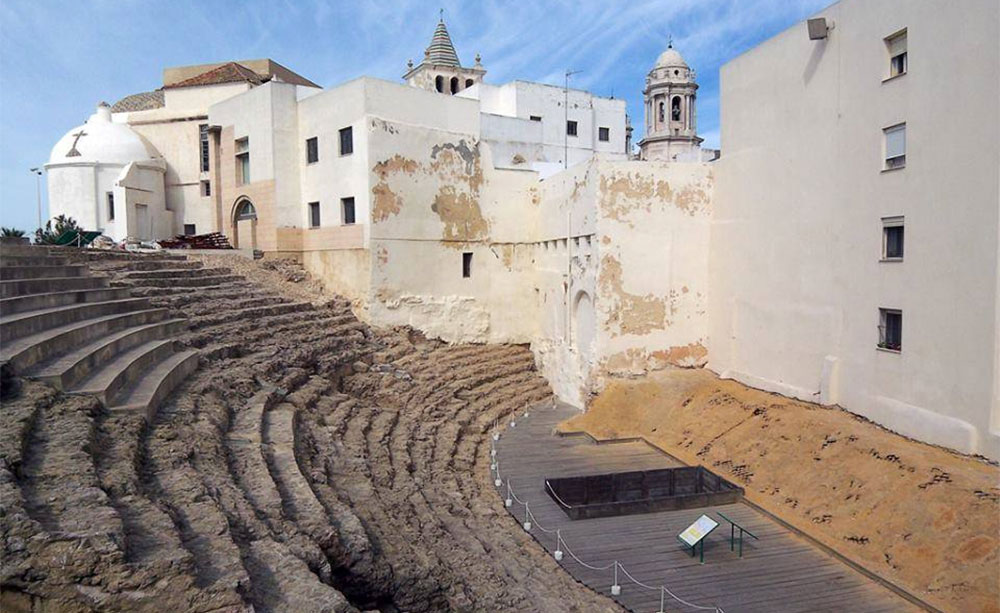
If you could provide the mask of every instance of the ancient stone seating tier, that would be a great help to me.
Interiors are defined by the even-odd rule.
[[[0,353],[6,377],[17,375],[42,380],[69,394],[89,394],[97,397],[108,410],[136,411],[149,416],[166,395],[199,365],[198,351],[181,349],[174,338],[186,328],[186,319],[171,317],[168,309],[151,306],[149,298],[133,296],[128,287],[112,287],[108,277],[92,274],[90,264],[69,262],[81,252],[72,248],[19,247],[5,248],[0,258]],[[184,285],[229,272],[207,270],[192,266],[177,256],[109,253],[104,257],[120,261],[128,271],[124,276]]]
[[[448,345],[404,328],[372,329],[355,317],[347,300],[325,298],[321,304],[295,301],[280,290],[281,275],[247,267],[251,279],[177,256],[144,257],[73,249],[17,253],[35,265],[78,265],[75,287],[25,294],[4,283],[3,318],[73,305],[84,308],[61,325],[96,326],[90,336],[37,343],[17,350],[18,374],[48,374],[53,385],[19,376],[0,413],[0,511],[4,518],[0,610],[192,611],[197,613],[295,611],[354,613],[366,610],[429,612],[444,610],[608,610],[609,603],[564,573],[514,525],[502,521],[494,490],[487,480],[489,424],[552,397],[546,381],[537,374],[531,352],[522,346]],[[153,340],[145,354],[154,363],[170,338],[176,355],[198,349],[201,363],[151,412],[104,409],[99,394],[65,394],[56,389],[102,389],[114,407],[135,384],[130,375],[95,378],[104,369],[146,376],[153,370],[127,354]],[[89,322],[121,314],[87,312],[90,304],[126,300],[131,313],[155,312],[153,316],[110,330]],[[12,344],[45,331],[46,315],[21,325]],[[177,329],[146,339],[146,328],[176,320]],[[242,267],[232,254],[221,258]]]

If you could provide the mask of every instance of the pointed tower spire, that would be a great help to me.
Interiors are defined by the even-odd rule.
[[[486,71],[481,62],[480,54],[476,54],[475,63],[472,67],[462,67],[444,21],[442,10],[429,46],[425,50],[423,59],[416,67],[411,63],[407,63],[407,71],[402,77],[409,85],[445,94],[456,94],[482,81]]]
[[[443,19],[443,10],[441,16],[434,33],[431,42],[426,51],[426,60],[432,64],[441,66],[460,67],[460,62],[450,37]]]

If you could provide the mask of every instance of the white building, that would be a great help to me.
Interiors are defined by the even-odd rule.
[[[492,148],[495,164],[502,167],[527,168],[538,171],[542,179],[591,158],[596,152],[610,159],[626,159],[625,100],[599,97],[585,91],[523,81],[514,81],[500,86],[477,84],[457,95],[480,101],[482,138]]]
[[[298,259],[332,289],[352,299],[360,316],[380,325],[409,325],[447,341],[531,343],[539,366],[560,396],[583,407],[607,378],[669,367],[707,367],[756,387],[851,410],[906,435],[1000,459],[1000,257],[1000,115],[997,56],[990,29],[1000,18],[996,2],[954,7],[926,0],[882,4],[845,0],[821,13],[828,27],[797,25],[727,64],[722,71],[722,157],[699,146],[694,71],[673,47],[663,52],[648,75],[641,161],[627,159],[628,126],[623,101],[525,81],[488,85],[479,57],[473,67],[463,67],[442,21],[422,62],[406,71],[406,85],[363,77],[326,90],[268,60],[167,69],[162,89],[132,96],[100,112],[57,144],[48,169],[52,208],[122,237],[147,223],[112,225],[101,214],[108,191],[129,221],[145,204],[151,237],[220,230],[239,248]]]
[[[99,229],[117,241],[129,236],[144,239],[168,235],[173,230],[174,216],[166,205],[164,190],[165,161],[154,146],[126,124],[113,122],[110,108],[102,102],[85,124],[69,131],[53,148],[47,165],[49,201],[54,215],[64,214],[74,219],[85,229]]]
[[[1000,17],[998,2],[941,3],[930,0],[875,2],[844,0],[821,12],[823,38],[811,40],[802,22],[727,63],[721,70],[721,139],[725,152],[717,166],[711,246],[710,368],[754,386],[813,401],[839,405],[903,434],[964,451],[1000,458],[1000,314],[998,271],[1000,132],[1000,62],[995,33]]]

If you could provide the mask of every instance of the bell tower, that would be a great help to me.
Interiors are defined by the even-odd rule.
[[[443,10],[430,44],[425,50],[423,59],[416,67],[411,59],[407,65],[407,71],[402,78],[412,86],[452,95],[482,81],[486,71],[482,65],[480,55],[475,55],[475,64],[471,67],[462,67],[443,19]]]
[[[698,86],[695,80],[695,75],[683,58],[673,47],[671,42],[648,74],[644,91],[645,107],[645,134],[640,143],[640,160],[666,160],[673,161],[698,158],[702,139],[697,136],[696,117],[696,93]]]

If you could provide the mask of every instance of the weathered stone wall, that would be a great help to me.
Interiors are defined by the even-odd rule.
[[[407,324],[444,340],[471,342],[528,342],[532,336],[530,290],[530,257],[514,243],[494,244],[494,232],[509,236],[531,232],[533,224],[529,187],[535,180],[535,173],[493,169],[489,148],[474,134],[456,133],[373,118],[370,139],[372,286],[370,313],[373,321],[386,325]],[[463,277],[463,256],[472,253],[471,276]]]
[[[700,367],[707,361],[707,271],[712,182],[711,167],[698,163],[621,162],[596,159],[545,180],[541,194],[541,233],[556,239],[544,241],[536,278],[541,329],[532,346],[540,367],[561,398],[583,407],[589,394],[600,389],[607,376],[636,375],[670,366]]]

